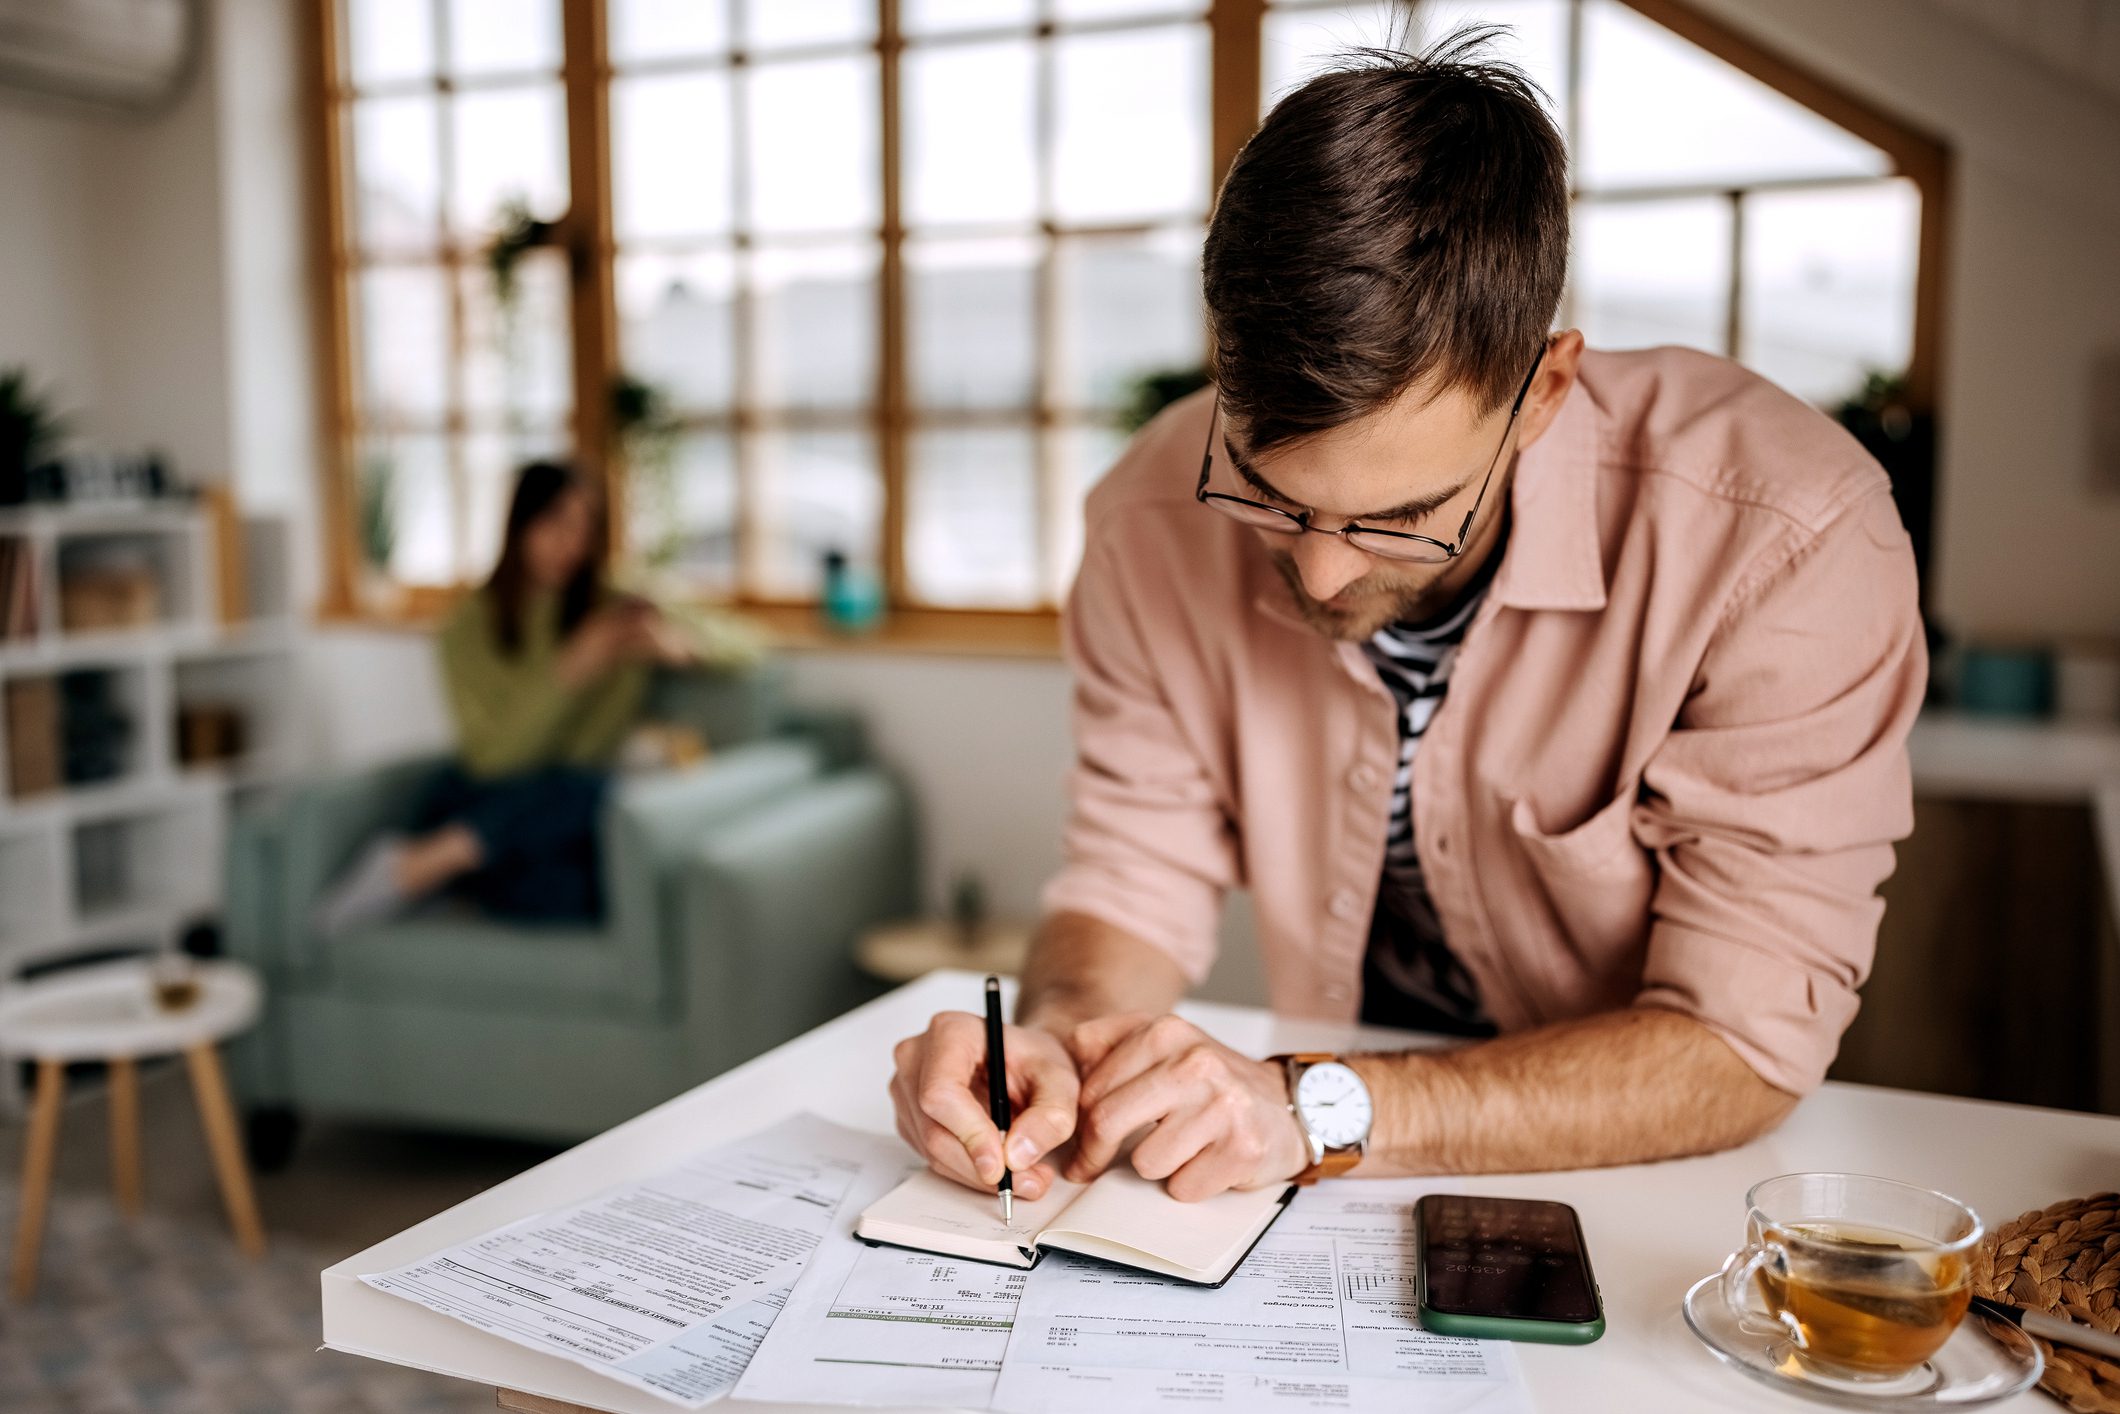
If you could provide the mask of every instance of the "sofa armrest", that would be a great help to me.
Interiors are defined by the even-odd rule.
[[[879,991],[854,966],[853,943],[868,928],[915,912],[919,890],[917,833],[910,798],[898,779],[879,769],[867,768],[827,776],[802,792],[719,826],[679,865],[677,914],[684,946],[687,1043],[697,1075],[715,1074],[830,1019]]]
[[[647,1008],[674,1015],[679,1005],[675,965],[673,868],[714,828],[810,787],[823,771],[822,751],[805,739],[756,741],[721,752],[700,768],[619,779],[606,810],[602,841],[603,875],[611,937],[625,953],[621,963],[626,995]]]
[[[306,783],[292,790],[279,813],[279,889],[282,962],[292,971],[320,969],[324,960],[309,919],[316,902],[365,845],[384,832],[408,829],[437,774],[449,764],[449,756],[437,754],[406,759]]]

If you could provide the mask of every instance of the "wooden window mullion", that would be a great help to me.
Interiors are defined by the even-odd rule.
[[[882,245],[878,278],[878,368],[874,425],[882,486],[881,569],[887,602],[897,606],[911,601],[905,549],[910,452],[907,306],[904,267],[901,94],[903,44],[898,0],[878,0],[878,32]]]
[[[601,491],[606,505],[606,543],[615,553],[627,545],[628,508],[622,458],[612,431],[610,391],[619,369],[610,155],[610,74],[606,0],[563,0],[563,55],[570,204],[563,231],[569,281],[575,459],[583,476]]]

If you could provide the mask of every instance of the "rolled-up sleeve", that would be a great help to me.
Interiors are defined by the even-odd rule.
[[[1911,783],[1905,741],[1925,691],[1926,657],[1910,544],[1888,493],[1864,494],[1779,564],[1761,567],[1755,585],[1740,589],[1707,653],[1677,727],[1645,768],[1636,835],[1655,851],[1659,868],[1639,1004],[1679,1011],[1705,1023],[1769,1084],[1799,1096],[1819,1084],[1858,1008],[1857,990],[1869,974],[1883,905],[1876,892],[1893,867],[1893,844],[1912,830]]]
[[[1073,719],[1076,759],[1070,774],[1063,868],[1043,892],[1046,912],[1069,911],[1094,916],[1165,951],[1193,983],[1204,978],[1214,959],[1221,897],[1237,880],[1237,852],[1229,816],[1194,743],[1187,739],[1157,674],[1149,636],[1131,608],[1122,559],[1111,537],[1093,529],[1065,614],[1064,641],[1074,680]]]

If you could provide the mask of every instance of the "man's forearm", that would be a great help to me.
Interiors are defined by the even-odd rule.
[[[1374,1096],[1376,1116],[1369,1150],[1357,1172],[1366,1175],[1535,1171],[1611,1165],[1717,1151],[1749,1141],[1780,1123],[1796,1100],[1760,1079],[1730,1047],[1701,1022],[1674,1012],[1636,1007],[1551,1026],[1447,1052],[1412,1052],[1350,1058]]]
[[[1018,1024],[1036,1026],[1063,1035],[1078,1023],[1122,1012],[1164,1013],[1172,1009],[1188,988],[1185,976],[1164,951],[1096,917],[1064,911],[1050,916],[1041,924],[1024,972],[1016,1010]]]

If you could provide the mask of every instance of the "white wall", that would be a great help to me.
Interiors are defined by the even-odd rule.
[[[92,129],[74,116],[0,102],[0,367],[28,364],[38,387],[51,391],[62,408],[78,413],[98,401],[99,382],[89,308],[93,305],[94,270],[84,240],[89,225],[87,159]]]
[[[2066,73],[1931,0],[1776,0],[1693,0],[1729,24],[1944,140],[1953,150],[1955,169],[1940,405],[1943,417],[1935,563],[1935,607],[1948,627],[1968,635],[2048,640],[2074,634],[2120,636],[2120,496],[2097,489],[2092,457],[2091,360],[2120,346],[2120,102],[2100,84]],[[2100,44],[2120,43],[2120,13],[2106,5]],[[1992,11],[2030,15],[2030,7],[1990,5]]]

